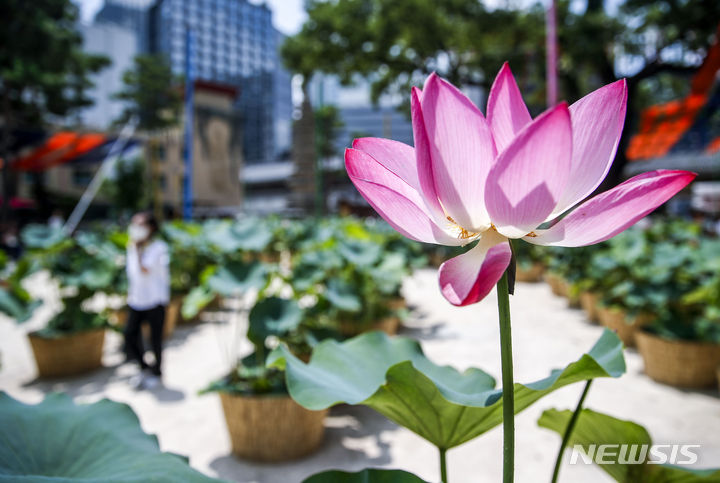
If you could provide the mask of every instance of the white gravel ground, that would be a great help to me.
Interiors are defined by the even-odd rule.
[[[242,313],[230,311],[214,314],[213,320],[199,325],[180,327],[166,345],[164,386],[148,391],[133,391],[127,382],[136,372],[134,367],[120,364],[120,338],[109,333],[103,362],[106,367],[86,376],[60,381],[36,381],[36,370],[25,331],[44,322],[53,306],[51,302],[29,323],[19,328],[7,319],[0,320],[0,388],[21,401],[38,402],[50,391],[66,391],[80,402],[91,402],[105,397],[132,405],[146,431],[158,435],[162,449],[188,456],[193,467],[209,475],[240,482],[294,483],[313,473],[330,468],[357,470],[366,467],[398,468],[412,471],[428,481],[438,481],[438,458],[435,449],[419,437],[364,407],[337,407],[326,422],[326,438],[321,450],[307,459],[282,464],[253,464],[233,458],[218,396],[197,394],[202,387],[226,371],[235,354],[250,349],[242,339],[245,321]],[[588,407],[645,425],[656,443],[702,444],[698,467],[720,467],[720,400],[717,391],[685,391],[654,383],[642,373],[642,359],[630,349],[626,353],[628,371],[622,378],[597,380],[587,398]],[[500,366],[497,312],[494,293],[476,306],[460,309],[450,306],[439,293],[435,270],[421,270],[405,284],[406,297],[414,310],[402,334],[420,339],[427,355],[436,362],[463,369],[476,365],[499,378]],[[603,329],[587,322],[582,311],[566,308],[566,300],[553,296],[546,284],[519,284],[511,301],[516,381],[527,382],[545,377],[552,368],[559,368],[576,359],[593,345]],[[537,426],[535,422],[544,408],[573,408],[582,389],[581,384],[560,389],[517,416],[516,481],[520,483],[549,481],[559,437]],[[452,483],[501,482],[502,464],[501,451],[502,433],[500,427],[448,453],[449,478]],[[607,482],[611,479],[595,466],[567,465],[562,469],[561,482]],[[42,277],[34,281],[33,291],[52,292]]]

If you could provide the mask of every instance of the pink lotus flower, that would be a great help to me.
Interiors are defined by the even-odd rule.
[[[608,239],[625,230],[684,188],[697,175],[686,171],[659,170],[638,175],[613,188],[582,203],[569,214],[553,224],[557,218],[592,193],[606,176],[616,152],[624,123],[627,97],[626,82],[621,80],[598,89],[570,106],[562,102],[532,120],[509,67],[505,63],[494,82],[488,98],[487,118],[456,88],[433,73],[427,80],[423,89],[413,88],[411,101],[415,148],[396,141],[377,138],[357,138],[345,154],[346,169],[354,185],[374,209],[401,234],[413,240],[451,246],[465,245],[477,241],[472,249],[443,263],[439,270],[440,288],[446,299],[454,305],[462,306],[478,302],[490,292],[511,262],[511,250],[507,240],[521,238],[533,244],[573,247],[594,244]],[[544,222],[550,222],[548,229],[538,229]]]

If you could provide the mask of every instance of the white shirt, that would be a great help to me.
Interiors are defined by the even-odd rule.
[[[127,304],[134,310],[147,310],[160,305],[168,305],[170,298],[169,250],[166,243],[156,239],[142,249],[142,266],[148,270],[145,274],[141,269],[136,248],[132,243],[127,246],[127,254],[126,269],[128,280],[128,289]]]

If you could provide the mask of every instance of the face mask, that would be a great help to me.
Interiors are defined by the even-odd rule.
[[[139,242],[144,240],[148,237],[149,233],[149,229],[145,226],[134,224],[130,224],[128,228],[128,234],[131,241],[135,242]]]

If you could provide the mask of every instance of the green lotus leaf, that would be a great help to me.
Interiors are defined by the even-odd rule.
[[[43,303],[39,300],[33,300],[28,297],[24,297],[25,293],[7,289],[0,287],[0,312],[15,320],[19,323],[27,321],[32,315],[35,309]]]
[[[341,310],[349,312],[359,312],[362,308],[362,302],[356,288],[349,283],[342,280],[333,278],[328,281],[325,293],[324,294],[330,303]]]
[[[223,220],[209,220],[203,224],[203,233],[205,238],[210,244],[224,253],[230,253],[235,252],[241,249],[240,239],[233,233],[231,221]]]
[[[4,393],[0,394],[0,481],[13,482],[126,482],[159,481],[204,482],[220,481],[205,476],[189,467],[186,460],[179,456],[161,452],[156,437],[143,433],[137,417],[129,406],[106,399],[90,405],[76,405],[66,394],[49,394],[42,403],[29,405],[17,401]]]
[[[35,224],[29,224],[21,231],[21,240],[26,247],[32,249],[47,249],[52,247],[67,239],[68,238],[61,228],[53,228],[47,225]]]
[[[233,225],[231,230],[233,235],[238,241],[241,250],[261,252],[265,250],[273,239],[273,232],[268,223],[261,219],[253,217],[248,217],[240,220]]]
[[[597,464],[615,480],[622,483],[707,483],[720,481],[720,469],[707,469],[699,470],[666,464],[646,464],[649,453],[649,446],[653,444],[650,435],[644,427],[631,421],[622,420],[588,409],[583,409],[578,418],[576,424],[568,442],[568,447],[580,445],[585,453],[591,456],[595,462],[602,460],[602,464]],[[538,425],[556,432],[562,436],[572,415],[572,411],[551,409],[544,412],[538,421]],[[603,452],[601,456],[596,449],[601,445],[624,445],[630,445],[623,457],[620,448]],[[636,463],[627,462],[628,460],[640,461]],[[595,448],[592,452],[591,445]],[[646,449],[641,449],[644,444]]]
[[[382,246],[376,243],[365,241],[350,240],[341,242],[338,248],[341,255],[349,262],[359,267],[369,267],[378,262],[382,254]]]
[[[251,310],[248,317],[249,321],[248,333],[248,337],[254,344],[262,344],[268,336],[281,336],[298,327],[302,320],[302,311],[295,300],[284,299],[277,297],[270,297],[258,301]]]
[[[216,294],[204,286],[199,286],[194,288],[184,297],[181,308],[181,315],[187,320],[195,318],[200,312],[203,309],[215,298]]]
[[[304,480],[303,483],[424,483],[426,482],[413,474],[400,470],[369,469],[365,469],[358,472],[347,472],[336,470],[327,471],[313,475]]]
[[[310,363],[305,364],[291,354],[287,348],[279,347],[268,357],[268,364],[286,369],[286,378],[289,392],[295,401],[311,410],[323,409],[339,403],[360,404],[367,405],[399,424],[415,432],[441,449],[448,449],[469,441],[502,423],[502,390],[496,389],[494,379],[483,371],[473,368],[460,372],[450,366],[438,366],[425,357],[418,343],[408,338],[400,337],[391,338],[380,332],[370,332],[344,342],[324,341],[315,348]],[[625,370],[621,340],[607,329],[591,350],[562,370],[554,370],[549,377],[529,384],[515,384],[515,410],[520,412],[548,393],[572,383],[598,377],[619,377]]]
[[[252,262],[248,263],[233,261],[226,264],[218,268],[207,280],[208,287],[212,290],[222,295],[227,296],[237,295],[246,291],[253,289],[261,289],[267,282],[267,266],[259,262]]]

